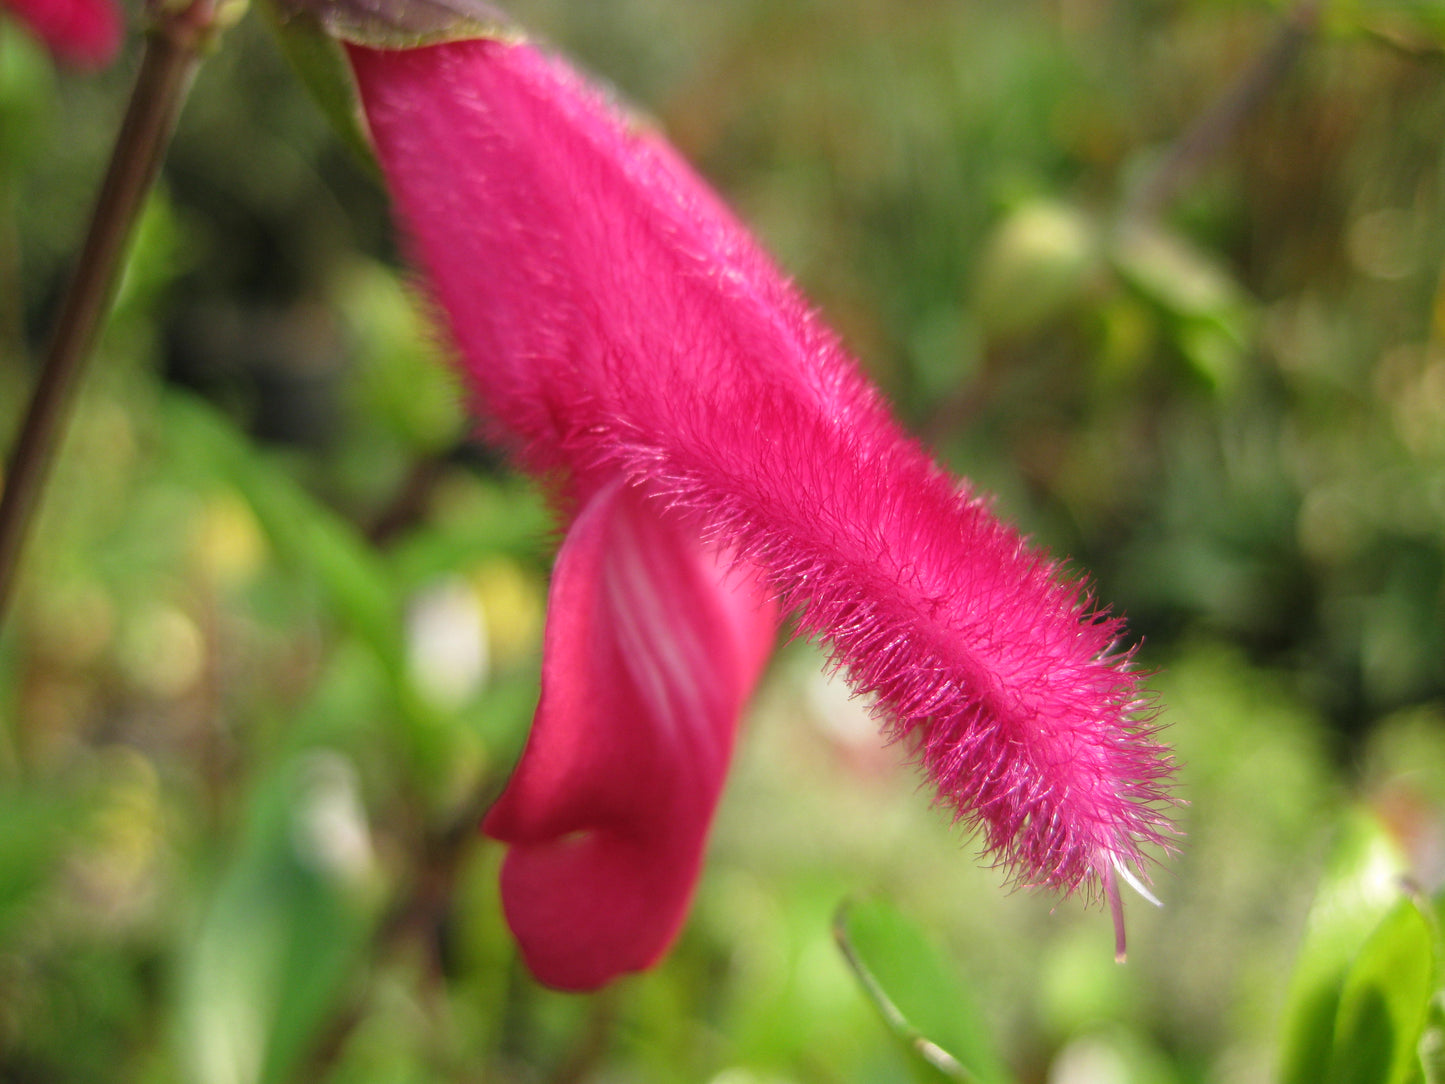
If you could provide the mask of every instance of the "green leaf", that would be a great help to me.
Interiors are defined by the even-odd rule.
[[[39,896],[73,845],[75,831],[94,802],[89,794],[71,795],[30,786],[0,787],[0,822],[5,828],[0,834],[0,944]]]
[[[1400,899],[1399,880],[1404,871],[1403,857],[1378,820],[1367,809],[1356,810],[1344,824],[1307,920],[1305,937],[1293,974],[1284,1015],[1281,1084],[1316,1084],[1323,1079],[1330,1062],[1344,984],[1353,962],[1373,930]]]
[[[245,500],[281,560],[312,579],[338,623],[368,649],[381,664],[391,702],[377,708],[394,712],[411,766],[421,779],[435,782],[449,777],[453,745],[436,712],[419,698],[409,676],[405,647],[402,591],[389,563],[373,550],[355,526],[320,503],[285,472],[275,458],[248,444],[227,420],[199,401],[178,393],[166,401],[166,436],[178,451],[172,458],[193,463],[210,486],[220,479],[233,487]]]
[[[167,400],[167,434],[180,457],[199,459],[210,465],[209,479],[224,478],[245,498],[277,553],[293,566],[311,572],[340,616],[380,657],[399,682],[404,669],[400,595],[385,563],[371,550],[355,528],[313,498],[268,457],[247,443],[226,420],[198,400],[177,394]]]
[[[0,34],[0,177],[16,176],[35,150],[41,146],[53,105],[55,79],[52,67],[43,47],[28,35],[6,32]]]
[[[834,919],[835,936],[849,966],[854,971],[863,990],[910,1057],[910,1063],[922,1079],[973,1082],[1001,1082],[1009,1079],[986,1031],[982,1018],[953,969],[945,964],[919,928],[893,906],[882,899],[844,903]]]
[[[335,299],[346,321],[357,361],[357,399],[365,417],[374,418],[409,449],[428,455],[441,454],[464,438],[467,423],[460,385],[422,314],[426,305],[407,291],[396,274],[376,263],[357,261],[342,278]]]
[[[1198,247],[1179,235],[1157,227],[1135,226],[1119,233],[1110,256],[1117,272],[1138,294],[1165,312],[1173,325],[1176,345],[1195,371],[1216,391],[1228,391],[1238,384],[1257,319],[1253,299],[1213,254]]]
[[[340,44],[323,30],[314,18],[304,16],[286,17],[271,3],[262,3],[260,7],[282,53],[295,71],[304,87],[343,141],[375,177],[381,175],[371,145],[363,126],[355,87]]]
[[[224,874],[182,959],[180,1039],[191,1077],[203,1084],[260,1084],[291,1079],[361,969],[378,908],[367,833],[351,763],[336,752],[312,748],[279,764],[255,791],[237,857]]]
[[[1430,1002],[1426,1022],[1418,1048],[1424,1084],[1445,1084],[1445,994],[1437,990]],[[1440,962],[1437,943],[1437,964]]]
[[[1402,898],[1366,942],[1343,984],[1334,1030],[1335,1034],[1327,1081],[1331,1084],[1401,1084],[1420,1079],[1418,1048],[1425,1026],[1432,991],[1435,966],[1434,936],[1430,924],[1413,899]]]

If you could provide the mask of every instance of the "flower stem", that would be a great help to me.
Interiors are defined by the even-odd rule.
[[[1285,15],[1267,47],[1224,93],[1171,145],[1159,166],[1132,197],[1122,217],[1126,224],[1146,222],[1158,216],[1188,179],[1204,164],[1225,148],[1292,68],[1318,29],[1324,0],[1298,0]]]
[[[112,305],[125,255],[143,204],[154,183],[192,77],[216,26],[216,0],[194,0],[172,8],[157,4],[142,62],[90,223],[84,247],[62,303],[52,339],[5,473],[0,502],[0,628],[3,623],[28,528],[34,515],[55,450],[60,441],[79,378]]]

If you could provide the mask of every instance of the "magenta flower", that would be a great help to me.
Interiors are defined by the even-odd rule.
[[[501,874],[504,910],[533,974],[551,985],[581,990],[656,961],[672,941],[686,912],[739,716],[775,627],[775,604],[796,613],[799,633],[825,641],[856,689],[876,696],[889,736],[907,741],[956,816],[981,830],[987,849],[1019,882],[1106,896],[1124,949],[1116,875],[1135,883],[1146,845],[1163,843],[1168,765],[1115,618],[1091,611],[1088,596],[903,434],[858,368],[730,213],[667,145],[538,48],[511,39],[471,41],[397,51],[349,47],[381,169],[492,433],[530,471],[552,482],[572,517],[550,594],[540,710],[520,767],[483,829],[511,846]]]
[[[0,0],[0,6],[9,10],[35,33],[59,60],[83,68],[102,68],[114,57],[119,47],[122,29],[119,11],[110,0]]]

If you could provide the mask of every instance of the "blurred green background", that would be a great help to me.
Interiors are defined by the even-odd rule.
[[[1445,875],[1445,6],[1426,0],[1285,7],[1246,0],[737,0],[716,4],[534,0],[508,9],[647,109],[765,240],[943,462],[997,494],[997,508],[1093,579],[1099,598],[1129,618],[1180,760],[1182,850],[1156,871],[1160,912],[1130,899],[1131,961],[1115,966],[1107,916],[1078,902],[1004,891],[867,717],[806,644],[780,650],[756,700],[689,926],[663,966],[589,999],[539,989],[516,961],[497,909],[498,849],[474,831],[526,738],[554,528],[535,489],[476,443],[400,264],[381,193],[298,86],[255,11],[227,34],[199,76],[52,481],[0,649],[0,1081],[709,1081],[720,1084],[913,1080],[920,1067],[889,1036],[833,939],[844,900],[883,901],[927,963],[922,1012],[988,1036],[1015,1080],[1075,1084],[1272,1080],[1289,980],[1318,878],[1343,823],[1364,815],[1427,890]],[[134,71],[140,42],[98,78],[58,72],[12,22],[0,23],[0,435],[8,447]]]

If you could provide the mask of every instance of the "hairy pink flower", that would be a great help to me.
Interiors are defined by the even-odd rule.
[[[766,597],[795,612],[801,633],[827,642],[857,691],[875,694],[891,737],[907,740],[957,817],[982,830],[987,849],[1019,882],[1105,893],[1124,947],[1116,873],[1133,882],[1146,845],[1162,843],[1169,757],[1152,735],[1151,712],[1119,641],[1120,620],[1090,610],[1089,597],[901,431],[857,367],[731,214],[661,139],[621,113],[562,64],[524,42],[483,40],[398,51],[349,48],[381,167],[492,432],[531,471],[553,480],[577,514],[559,559],[546,632],[542,705],[522,764],[484,829],[512,845],[501,886],[509,920],[536,975],[551,984],[582,989],[653,961],[670,943],[687,903],[739,710],[754,679],[773,616]]]
[[[109,0],[0,0],[0,6],[9,10],[32,29],[58,59],[78,67],[95,68],[104,66],[114,57],[119,47],[122,30],[119,9]]]

